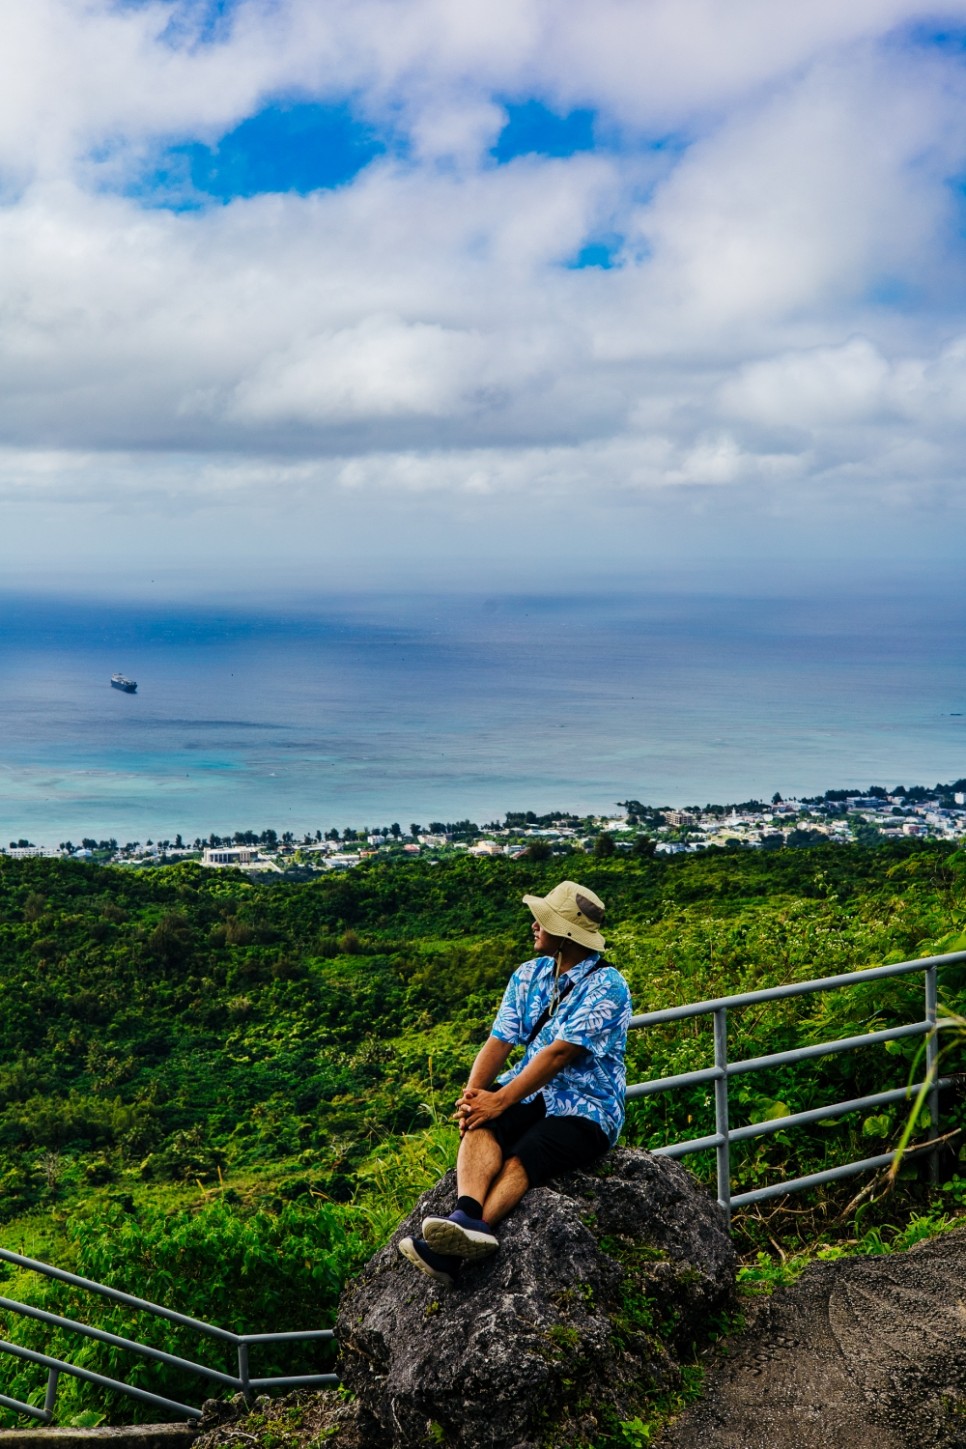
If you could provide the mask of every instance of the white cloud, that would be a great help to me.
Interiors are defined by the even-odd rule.
[[[916,66],[898,56],[874,57],[864,53],[846,66],[839,61],[818,67],[791,88],[761,104],[745,108],[701,144],[694,146],[638,217],[638,230],[653,248],[656,276],[679,315],[704,327],[779,325],[803,315],[826,320],[855,308],[884,278],[906,277],[918,286],[923,255],[942,261],[941,243],[952,203],[944,179],[962,165],[966,117],[962,96],[937,94],[933,65]]]
[[[400,318],[372,316],[352,328],[322,334],[261,362],[235,391],[231,413],[243,420],[320,421],[407,416],[439,417],[465,408],[478,390],[486,385],[486,348],[478,334],[421,323],[405,324]]]
[[[892,507],[915,507],[916,488],[954,506],[966,433],[966,309],[959,177],[966,173],[966,110],[962,59],[895,33],[932,13],[913,0],[822,0],[777,12],[770,0],[601,0],[591,8],[531,0],[331,0],[243,0],[214,42],[202,41],[191,1],[119,7],[104,0],[11,0],[0,67],[0,254],[0,439],[0,497],[87,500],[96,508],[224,504],[254,539],[263,497],[439,497],[490,500],[512,525],[512,500],[571,496],[623,510],[646,495],[740,495],[867,501],[868,490],[891,490]],[[121,193],[170,139],[213,140],[278,95],[352,99],[360,114],[393,127],[404,144],[340,189],[304,197],[281,194],[176,214]],[[489,155],[510,101],[530,96],[560,107],[591,106],[622,141],[595,154],[494,164]],[[613,270],[568,266],[588,240],[624,237]],[[672,135],[682,144],[653,149],[640,138]],[[944,11],[966,19],[966,0]]]
[[[190,133],[218,136],[273,94],[301,92],[330,97],[354,94],[370,111],[404,118],[426,138],[450,116],[461,150],[468,129],[487,145],[493,95],[535,94],[561,106],[586,105],[600,109],[615,122],[664,133],[787,81],[812,64],[861,41],[874,41],[904,23],[932,18],[920,0],[814,0],[807,6],[776,8],[771,0],[600,0],[593,6],[562,7],[548,0],[329,0],[240,0],[211,42],[201,40],[208,7],[191,1],[117,6],[110,0],[8,0],[0,65],[0,162],[20,174],[58,171],[92,147],[133,146],[152,137]],[[947,23],[966,14],[965,0],[947,0],[942,12]],[[476,122],[458,118],[460,104]]]
[[[576,248],[613,181],[608,165],[583,159],[572,164],[517,165],[470,178],[377,171],[355,188],[312,198],[263,198],[185,217],[146,211],[120,198],[92,197],[65,183],[32,190],[20,205],[0,212],[0,243],[7,258],[0,349],[0,427],[24,439],[39,432],[67,443],[152,441],[166,431],[174,446],[203,445],[223,449],[234,441],[249,448],[252,424],[298,420],[323,427],[411,415],[438,418],[513,412],[515,390],[553,391],[588,348],[586,325],[568,300],[580,278],[559,268],[560,257]]]
[[[821,427],[828,424],[871,419],[883,411],[890,372],[888,361],[868,339],[856,337],[837,347],[790,352],[769,360],[747,364],[721,388],[720,400],[723,412],[774,426]]]
[[[925,429],[937,443],[952,428],[957,438],[966,410],[966,337],[956,338],[933,357],[903,356],[890,360],[865,337],[854,337],[841,346],[794,351],[746,365],[723,385],[718,399],[722,413],[773,426],[787,426],[818,429],[879,421]]]

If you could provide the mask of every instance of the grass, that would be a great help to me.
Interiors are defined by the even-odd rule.
[[[919,1243],[941,1234],[965,1226],[966,1217],[937,1212],[914,1213],[905,1224],[893,1227],[874,1225],[859,1236],[834,1239],[819,1239],[807,1248],[788,1253],[776,1246],[776,1252],[772,1254],[759,1250],[739,1268],[738,1279],[739,1291],[751,1295],[767,1294],[778,1287],[793,1285],[813,1262],[864,1256],[876,1256],[905,1251]]]

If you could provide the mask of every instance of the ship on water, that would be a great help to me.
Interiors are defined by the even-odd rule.
[[[122,673],[114,673],[111,678],[111,686],[124,692],[131,694],[135,693],[137,689],[137,682],[126,678]]]

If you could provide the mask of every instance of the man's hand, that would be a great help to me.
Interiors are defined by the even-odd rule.
[[[491,1089],[467,1084],[458,1100],[456,1114],[462,1136],[466,1131],[485,1126],[512,1105],[542,1088],[564,1067],[584,1055],[584,1048],[559,1039],[540,1050],[525,1068],[503,1086]]]
[[[512,1044],[491,1035],[480,1050],[472,1067],[467,1084],[456,1104],[455,1116],[459,1123],[461,1136],[467,1129],[467,1117],[469,1113],[463,1109],[470,1106],[469,1094],[484,1091],[490,1093],[495,1080],[505,1064],[512,1050]]]
[[[456,1115],[458,1119],[461,1136],[467,1131],[483,1126],[504,1112],[508,1104],[504,1097],[502,1089],[490,1090],[467,1086],[458,1101]]]

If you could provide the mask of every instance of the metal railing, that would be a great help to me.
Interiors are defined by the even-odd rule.
[[[939,1090],[953,1079],[937,1077],[937,1030],[952,1024],[937,1018],[937,976],[939,967],[966,963],[963,951],[678,1006],[632,1017],[631,1028],[656,1026],[708,1015],[713,1016],[714,1066],[629,1086],[625,1095],[632,1100],[705,1083],[714,1085],[715,1133],[658,1147],[654,1154],[675,1158],[710,1149],[716,1152],[718,1201],[729,1220],[733,1209],[889,1165],[898,1155],[893,1151],[739,1194],[731,1193],[730,1144],[878,1106],[901,1102],[927,1086],[926,1101],[934,1134],[939,1124]],[[900,1026],[743,1060],[728,1060],[728,1012],[749,1006],[916,973],[924,974],[925,998],[923,1019]],[[779,1067],[872,1045],[925,1036],[926,1075],[921,1082],[735,1128],[730,1125],[728,1082],[732,1076]],[[335,1339],[333,1329],[240,1335],[0,1247],[0,1260],[38,1273],[181,1326],[235,1348],[239,1372],[232,1375],[136,1341],[0,1296],[0,1308],[199,1376],[244,1395],[273,1388],[335,1385],[340,1381],[335,1373],[252,1379],[249,1368],[249,1347],[258,1344]],[[43,1408],[0,1394],[0,1405],[51,1423],[59,1378],[63,1373],[105,1387],[186,1419],[199,1419],[202,1410],[10,1342],[0,1341],[0,1352],[46,1367],[49,1373]],[[907,1149],[908,1153],[931,1150],[932,1143]]]
[[[951,1078],[937,1078],[938,1050],[937,1031],[952,1024],[937,1018],[937,974],[940,967],[966,963],[966,950],[694,1003],[634,1016],[629,1026],[640,1029],[707,1015],[713,1016],[714,1066],[628,1086],[626,1098],[635,1099],[704,1083],[714,1085],[715,1129],[714,1134],[657,1147],[655,1154],[676,1158],[712,1148],[716,1153],[718,1201],[729,1220],[733,1209],[891,1165],[897,1155],[895,1151],[851,1162],[802,1177],[733,1195],[731,1190],[730,1144],[912,1098],[926,1085],[926,1101],[934,1137],[939,1125],[939,1089],[950,1084]],[[739,1061],[728,1060],[728,1012],[739,1008],[916,973],[924,973],[924,1018],[905,1025]],[[886,1042],[925,1036],[925,1077],[920,1082],[736,1128],[730,1127],[729,1078]],[[934,1143],[907,1149],[907,1155],[932,1150],[934,1177],[937,1165]]]
[[[250,1345],[314,1340],[331,1341],[335,1335],[331,1329],[268,1333],[238,1334],[10,1251],[0,1248],[0,1260],[38,1273],[178,1325],[233,1347],[237,1354],[238,1375],[232,1375],[136,1341],[0,1296],[0,1310],[12,1312],[202,1377],[249,1398],[253,1392],[277,1388],[338,1384],[338,1376],[332,1373],[252,1379],[249,1367]],[[59,1376],[65,1374],[110,1389],[180,1417],[193,1420],[201,1418],[201,1408],[187,1405],[73,1364],[10,1342],[0,1341],[0,1352],[46,1367],[49,1372],[43,1408],[0,1394],[0,1405],[48,1423],[52,1421]]]

